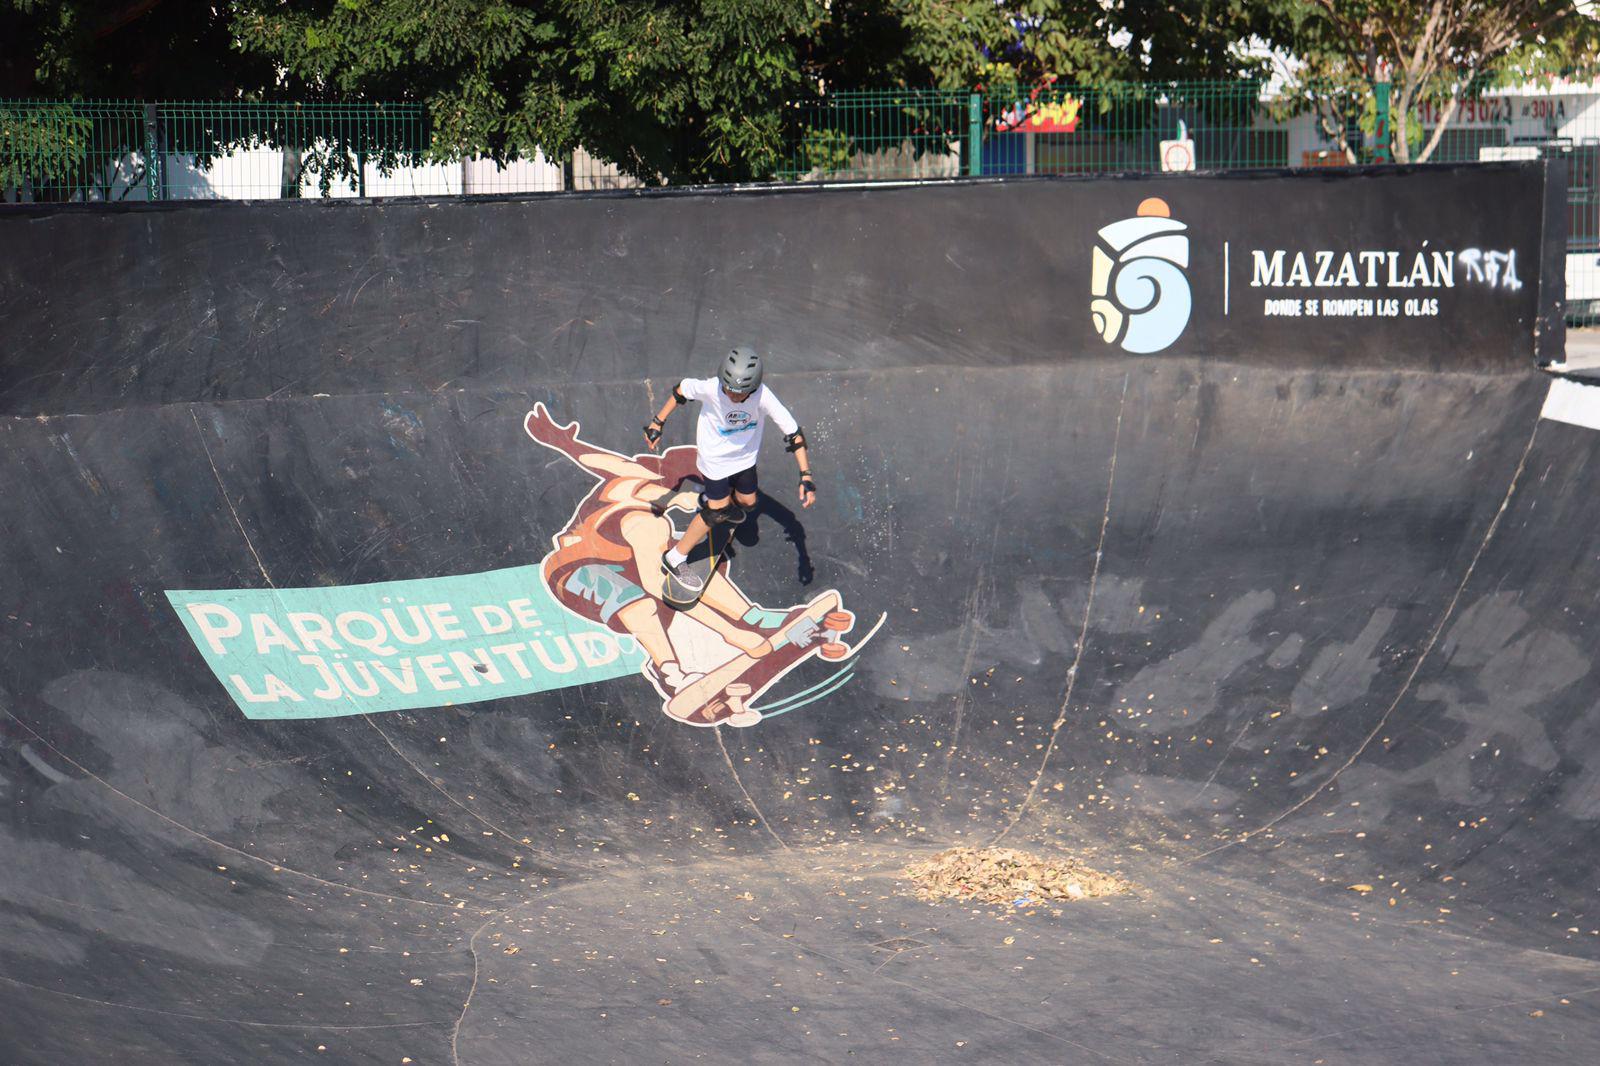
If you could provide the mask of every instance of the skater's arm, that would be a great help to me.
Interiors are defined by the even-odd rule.
[[[761,403],[765,412],[784,435],[787,450],[795,455],[799,470],[799,499],[803,507],[808,508],[815,502],[816,487],[812,476],[805,434],[792,414],[777,398],[769,388],[763,391]]]
[[[651,451],[656,451],[662,436],[665,421],[678,406],[687,404],[689,400],[682,388],[689,383],[685,381],[674,386],[671,393],[658,412],[644,428],[644,436]]]
[[[578,437],[578,428],[576,420],[559,426],[550,415],[544,404],[539,402],[525,419],[525,430],[537,442],[560,453],[585,470],[603,480],[618,477],[635,477],[647,480],[656,479],[656,473],[622,456],[584,441]]]
[[[680,405],[676,388],[651,421],[658,430],[675,410]],[[660,439],[657,433],[656,440]]]
[[[793,449],[799,468],[799,499],[804,508],[810,508],[815,501],[816,486],[812,477],[807,449],[804,443],[803,433],[797,430],[798,446]]]
[[[578,424],[574,420],[564,425],[558,424],[550,414],[543,402],[538,402],[525,418],[525,430],[535,441],[562,454],[580,466],[590,467],[587,457],[605,451],[578,438]]]

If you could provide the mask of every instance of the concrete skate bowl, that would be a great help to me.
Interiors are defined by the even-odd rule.
[[[1585,386],[1538,369],[1559,359],[1563,190],[1535,164],[1465,168],[467,201],[7,209],[0,219],[5,464],[0,466],[4,839],[0,886],[0,1059],[11,1063],[930,1061],[1201,1063],[1600,1061],[1600,920],[1595,901],[1600,792],[1595,404]],[[631,606],[630,541],[575,587],[542,568],[597,491],[632,492],[653,475],[639,429],[674,384],[745,341],[768,354],[768,382],[806,426],[821,498],[800,509],[790,459],[770,434],[760,467],[767,498],[734,541],[722,628]],[[653,618],[685,666],[715,672],[728,639],[835,593],[845,656],[810,655],[749,687],[758,725],[699,727],[670,718],[647,668]],[[903,867],[947,846],[995,844],[1078,859],[1131,880],[1129,893],[1053,906],[927,902],[909,895]],[[640,517],[645,542],[684,513]],[[682,447],[693,421],[678,413],[665,443]]]

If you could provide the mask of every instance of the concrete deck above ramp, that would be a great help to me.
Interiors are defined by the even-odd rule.
[[[1600,625],[1599,389],[1539,370],[1561,356],[1561,191],[1537,165],[530,199],[0,211],[0,797],[0,1060],[19,1062],[951,1061],[1165,1063],[1582,1062],[1600,1059],[1600,725],[1593,636]],[[687,453],[647,454],[639,428],[682,376],[703,376],[737,342],[766,353],[769,384],[806,426],[821,496],[798,508],[791,459],[770,439],[761,462],[764,504],[737,535],[713,618],[659,610],[631,552],[688,515],[638,503],[677,484]],[[1135,882],[1129,895],[1050,908],[929,904],[907,895],[903,867],[943,846],[997,844],[1077,857]],[[747,729],[680,722],[651,654],[656,624],[681,662],[710,673],[794,606],[850,615],[846,653],[743,674],[765,719]],[[677,415],[665,444],[686,445],[692,420]]]

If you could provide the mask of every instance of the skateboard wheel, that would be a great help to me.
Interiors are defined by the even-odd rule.
[[[818,649],[818,653],[825,659],[835,660],[843,658],[850,650],[848,646],[839,642],[824,642]]]
[[[750,724],[759,719],[758,713],[752,718],[752,713],[745,705],[745,701],[753,692],[752,686],[745,683],[731,683],[724,690],[724,698],[729,714],[727,720],[736,725],[743,724]]]
[[[825,614],[822,620],[823,628],[837,632],[843,632],[849,630],[854,624],[854,615],[846,611],[832,611]]]

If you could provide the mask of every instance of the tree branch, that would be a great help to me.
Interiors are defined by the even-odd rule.
[[[1422,163],[1427,162],[1439,144],[1446,129],[1458,108],[1460,101],[1459,95],[1453,93],[1448,103],[1442,111],[1435,129],[1415,162]]]

